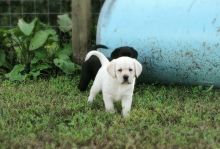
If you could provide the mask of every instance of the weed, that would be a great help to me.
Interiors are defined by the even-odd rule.
[[[73,78],[60,76],[56,78],[52,78],[48,80],[41,79],[36,81],[26,81],[22,83],[13,83],[9,81],[3,81],[0,85],[0,148],[76,148],[80,147],[99,148],[219,148],[220,140],[219,131],[220,133],[220,94],[219,90],[194,87],[182,87],[155,85],[147,85],[137,86],[134,96],[134,100],[130,117],[128,118],[122,118],[120,112],[120,106],[117,105],[118,112],[114,114],[105,113],[102,97],[98,96],[92,105],[87,104],[88,92],[84,93],[79,92],[77,88],[79,78],[77,75]]]

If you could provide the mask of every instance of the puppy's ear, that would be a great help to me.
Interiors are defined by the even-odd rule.
[[[116,75],[115,64],[114,60],[112,61],[108,64],[107,69],[108,73],[114,78],[116,78]]]
[[[132,54],[131,57],[137,59],[138,55],[138,53],[135,49],[131,47]]]
[[[134,60],[134,64],[135,72],[135,76],[137,79],[140,75],[142,71],[142,65],[135,59]]]

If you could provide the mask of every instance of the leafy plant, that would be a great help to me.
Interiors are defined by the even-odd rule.
[[[0,50],[0,67],[3,66],[5,66],[7,62],[6,61],[6,56],[5,52],[1,49]]]
[[[2,40],[3,42],[3,37],[4,31],[2,30],[0,30],[0,67],[4,66],[6,63],[6,55],[4,50],[3,49],[3,44]]]
[[[60,46],[63,47],[63,43],[69,43],[71,42],[72,26],[72,21],[68,14],[64,14],[62,15],[58,15],[58,17],[57,22],[59,26],[59,30],[58,32],[59,36]]]
[[[5,34],[7,30],[3,29],[1,29],[0,32],[0,75],[4,74],[6,72],[11,69],[12,69],[12,68],[15,63],[15,54],[13,50],[5,45],[4,41],[5,37]]]
[[[72,51],[70,45],[65,45],[64,48],[61,48],[57,51],[56,56],[56,57],[58,57],[53,60],[55,65],[65,72],[66,74],[70,74],[75,71],[76,67],[74,63],[73,64],[70,58],[70,57],[72,53]]]
[[[72,27],[72,21],[68,14],[64,14],[62,15],[58,15],[58,19],[57,22],[59,26],[59,29],[63,32],[67,32],[71,33]]]
[[[16,54],[16,57],[19,64],[15,65],[11,72],[5,75],[5,76],[11,80],[16,80],[21,81],[25,79],[26,77],[24,76],[30,76],[30,78],[33,70],[36,73],[37,70],[37,74],[40,74],[40,71],[46,69],[50,68],[50,65],[46,65],[49,67],[40,67],[39,66],[47,64],[49,62],[42,61],[38,63],[32,63],[32,58],[33,60],[36,56],[36,51],[42,50],[42,52],[46,51],[48,50],[43,47],[46,45],[51,44],[58,41],[55,31],[54,31],[43,24],[37,19],[35,19],[30,23],[25,22],[22,18],[18,22],[18,27],[12,29],[7,32],[6,40],[8,44],[7,46],[13,48]],[[53,40],[48,39],[53,36]],[[41,69],[36,70],[36,67],[38,68],[38,67]],[[37,75],[33,75],[33,77],[37,77]]]
[[[56,66],[66,73],[71,74],[75,69],[75,65],[70,59],[72,52],[70,45],[64,45],[63,49],[59,45],[59,39],[56,30],[55,30],[39,21],[36,17],[32,22],[28,23],[23,20],[24,19],[19,19],[17,27],[9,30],[4,34],[4,41],[8,48],[12,48],[15,53],[16,57],[17,63],[9,73],[4,76],[13,81],[21,81],[27,78],[37,78],[41,73],[43,71],[54,68]],[[6,65],[6,61],[5,54],[1,49],[0,51],[0,67]]]
[[[24,70],[25,70],[25,66],[21,64],[18,64],[17,66],[16,64],[11,72],[6,74],[5,76],[11,80],[12,81],[21,81],[26,80],[24,79],[28,76],[25,74],[23,74]]]

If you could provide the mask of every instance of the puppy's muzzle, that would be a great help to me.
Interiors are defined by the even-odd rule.
[[[122,84],[128,83],[129,84],[130,84],[129,80],[129,76],[128,75],[124,75],[123,78],[123,83]]]
[[[123,76],[124,82],[127,82],[129,77],[128,75],[125,75]]]

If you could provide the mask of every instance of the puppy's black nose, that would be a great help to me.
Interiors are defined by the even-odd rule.
[[[125,75],[123,77],[124,81],[128,81],[129,76]]]

